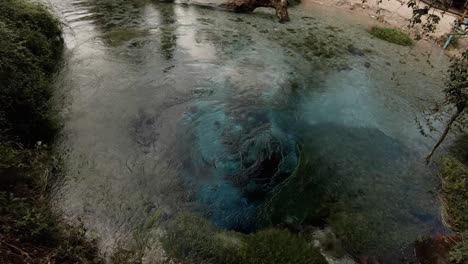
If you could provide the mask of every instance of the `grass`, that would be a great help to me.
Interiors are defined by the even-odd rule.
[[[378,38],[386,41],[392,43],[404,46],[411,46],[413,43],[413,41],[407,33],[401,31],[401,30],[394,28],[388,28],[376,26],[373,26],[370,30],[370,34]]]

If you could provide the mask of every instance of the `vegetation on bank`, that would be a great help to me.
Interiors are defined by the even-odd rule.
[[[441,194],[445,204],[444,208],[448,217],[449,225],[455,230],[468,230],[468,207],[468,168],[454,157],[446,157],[444,160],[440,170],[441,188]]]
[[[459,234],[460,240],[455,245],[450,252],[452,262],[457,263],[468,263],[468,174],[468,168],[467,164],[468,150],[467,146],[468,142],[468,136],[466,135],[460,138],[451,150],[452,156],[446,157],[442,163],[439,172],[440,181],[441,181],[440,193],[443,206],[443,217],[446,223],[450,226],[452,230]]]
[[[376,26],[374,26],[369,30],[370,34],[378,38],[389,42],[392,43],[404,46],[410,46],[414,43],[410,36],[406,33],[401,31],[401,30],[394,28],[388,28]]]
[[[43,141],[50,142],[56,134],[58,127],[50,102],[52,95],[52,85],[53,77],[62,55],[63,45],[59,21],[53,17],[43,7],[20,0],[5,0],[0,2],[0,33],[1,37],[0,42],[0,125],[2,135],[28,146],[32,145],[37,141]]]
[[[0,143],[0,263],[100,263],[97,249],[92,242],[86,241],[84,228],[72,227],[62,221],[60,217],[52,211],[47,201],[48,179],[51,174],[49,170],[51,161],[51,155],[47,147],[39,146],[33,149],[27,149]]]
[[[293,234],[286,230],[282,229],[265,229],[252,234],[244,234],[232,231],[222,230],[214,226],[204,219],[193,215],[182,215],[169,225],[165,234],[161,240],[164,248],[170,257],[187,261],[191,261],[199,263],[252,264],[316,264],[327,263],[317,248],[313,247],[312,242],[303,237]]]
[[[80,228],[73,228],[64,222],[51,210],[47,198],[54,166],[54,160],[49,146],[53,141],[59,127],[51,102],[53,77],[62,58],[63,46],[60,23],[42,6],[22,0],[1,0],[0,5],[0,77],[0,263],[101,263],[96,248],[93,243],[86,240],[84,230]]]

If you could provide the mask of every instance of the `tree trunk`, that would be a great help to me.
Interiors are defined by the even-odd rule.
[[[281,23],[289,21],[289,17],[287,7],[287,0],[229,0],[219,6],[230,11],[236,12],[240,12],[244,13],[253,12],[256,8],[261,7],[268,7],[276,9],[276,15]]]

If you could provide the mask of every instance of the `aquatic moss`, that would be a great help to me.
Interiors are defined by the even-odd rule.
[[[420,181],[403,173],[408,168],[400,161],[406,161],[410,158],[406,149],[396,141],[376,129],[347,127],[330,124],[317,124],[307,128],[308,133],[301,148],[299,165],[294,173],[273,191],[270,199],[260,208],[259,219],[261,227],[286,223],[297,225],[330,225],[346,250],[355,256],[390,254],[411,244],[421,232],[420,226],[422,222],[432,221],[437,212],[433,211],[430,202],[422,201],[416,192],[403,195],[402,190],[408,190],[407,185],[420,186]]]
[[[384,223],[382,219],[393,217],[393,215],[383,215],[383,213],[373,210],[369,212],[361,213],[353,212],[349,210],[340,210],[329,217],[328,221],[347,252],[356,257],[364,255],[379,255],[391,252],[400,246],[404,247],[412,241],[404,243],[402,242],[408,240],[403,237],[407,229],[394,222],[393,229],[383,227],[389,223]],[[399,228],[405,231],[397,232]]]
[[[198,263],[253,264],[316,264],[327,263],[321,255],[318,250],[304,239],[285,230],[271,228],[248,235],[236,232],[222,230],[215,227],[206,220],[197,216],[189,215],[179,216],[173,223],[168,226],[166,233],[161,239],[162,244],[169,256]]]
[[[411,46],[413,43],[413,41],[407,33],[401,31],[401,30],[394,28],[388,28],[376,26],[375,26],[370,29],[370,34],[378,38],[389,42],[392,43],[404,46]]]
[[[246,236],[246,245],[244,248],[244,262],[240,263],[265,264],[270,264],[275,263],[280,264],[316,264],[327,263],[324,258],[320,255],[319,251],[304,239],[283,229],[278,229],[271,228]]]
[[[60,23],[42,6],[18,0],[5,0],[0,2],[0,61],[0,129],[11,136],[18,137],[23,143],[30,144],[39,140],[48,141],[52,139],[56,132],[58,127],[57,123],[54,119],[50,102],[52,95],[52,83],[54,73],[62,56],[63,44],[61,34]]]
[[[220,263],[232,264],[237,263],[242,256],[242,249],[245,245],[234,232],[227,233],[222,231],[211,224],[203,218],[191,215],[182,215],[177,218],[167,227],[165,235],[161,239],[162,244],[168,255],[177,258],[197,262]]]

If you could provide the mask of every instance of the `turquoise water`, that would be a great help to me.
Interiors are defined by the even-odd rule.
[[[441,96],[441,80],[447,61],[434,46],[428,57],[426,44],[421,43],[415,48],[401,47],[372,38],[366,31],[372,22],[339,10],[299,6],[291,9],[291,23],[277,24],[272,10],[261,10],[252,14],[235,14],[178,3],[160,3],[140,1],[136,5],[126,1],[71,1],[51,1],[66,24],[67,61],[57,83],[57,97],[64,101],[63,115],[65,122],[59,152],[63,154],[66,172],[63,182],[57,185],[56,204],[70,220],[80,218],[89,230],[99,236],[102,252],[109,253],[115,245],[131,239],[137,229],[158,212],[162,214],[160,228],[147,233],[155,237],[177,214],[190,212],[201,215],[219,227],[248,233],[268,226],[285,224],[332,228],[341,237],[351,236],[356,239],[345,245],[349,254],[360,254],[401,256],[414,240],[421,236],[444,231],[440,222],[438,197],[433,193],[438,183],[431,167],[425,166],[423,158],[435,140],[421,136],[415,120]],[[149,246],[149,257],[158,258],[158,243]],[[421,56],[430,60],[432,64],[422,61]],[[347,229],[359,235],[347,234]]]

